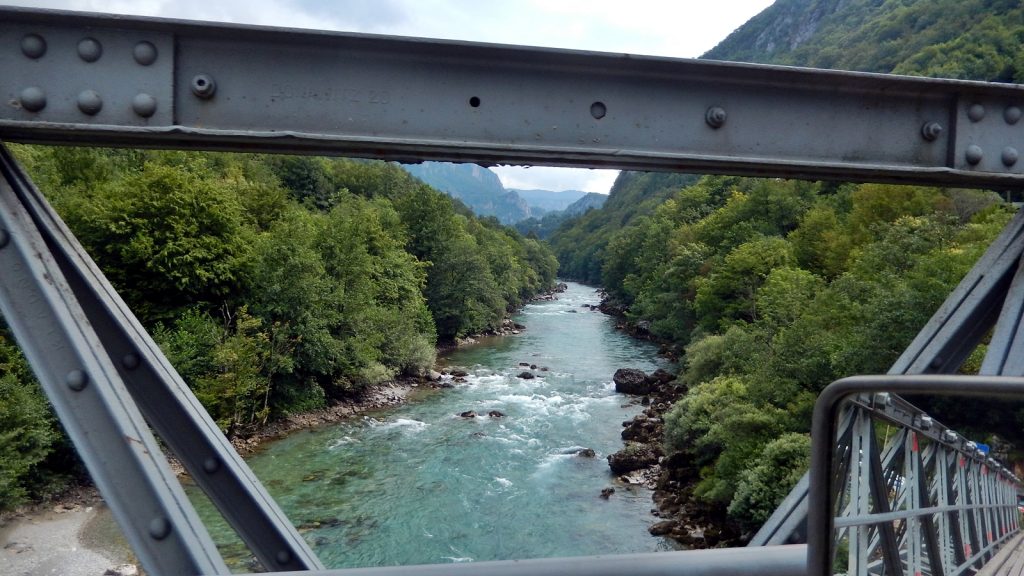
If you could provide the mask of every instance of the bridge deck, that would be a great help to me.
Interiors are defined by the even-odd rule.
[[[1012,539],[998,551],[996,555],[978,572],[976,576],[1020,576],[1024,575],[1024,534],[1019,534]]]

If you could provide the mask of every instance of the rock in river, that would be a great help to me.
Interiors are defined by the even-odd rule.
[[[620,475],[651,466],[658,463],[658,454],[650,446],[642,444],[630,444],[625,448],[607,457],[611,471],[616,475]]]
[[[536,377],[531,372],[527,371],[522,371],[518,376],[518,378],[523,379],[533,379]]]
[[[622,368],[615,371],[613,378],[616,391],[621,393],[641,395],[651,393],[654,387],[652,383],[647,376],[642,370],[627,368]]]

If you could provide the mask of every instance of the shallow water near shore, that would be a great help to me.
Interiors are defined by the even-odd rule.
[[[422,392],[405,405],[315,430],[302,431],[270,443],[247,461],[328,568],[440,563],[672,550],[676,544],[649,535],[646,529],[658,519],[651,515],[651,493],[645,488],[620,484],[610,474],[605,456],[621,448],[621,424],[642,408],[616,392],[610,378],[618,367],[634,367],[647,371],[669,366],[649,343],[639,342],[614,329],[614,319],[583,306],[600,302],[593,288],[571,283],[558,300],[530,304],[514,319],[528,327],[521,335],[490,338],[447,354],[440,362],[470,372],[466,382],[449,389]],[[200,511],[234,569],[245,570],[242,547],[225,535],[228,530],[209,505],[200,502]],[[575,456],[579,448],[595,449],[597,458]],[[598,496],[609,485],[617,490],[607,501]],[[517,378],[522,371],[533,372],[535,379]],[[473,410],[476,418],[461,418],[458,413]],[[492,409],[505,414],[501,417],[487,416]],[[537,364],[535,371],[519,363]]]

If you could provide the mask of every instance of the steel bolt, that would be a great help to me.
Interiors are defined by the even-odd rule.
[[[133,51],[133,57],[137,63],[144,66],[148,66],[154,63],[158,56],[158,52],[155,46],[151,43],[147,41],[141,41],[134,46]]]
[[[1022,116],[1022,112],[1020,108],[1016,106],[1008,106],[1004,111],[1004,119],[1007,124],[1014,125],[1020,120]]]
[[[874,399],[875,404],[879,404],[883,406],[890,406],[892,403],[892,399],[889,393],[881,392],[875,394]]]
[[[920,419],[919,425],[922,430],[929,430],[934,426],[934,421],[931,417],[926,415],[922,415]]]
[[[205,459],[203,463],[203,470],[209,474],[214,474],[220,467],[220,460],[216,457],[212,456]]]
[[[937,122],[931,121],[933,122],[926,122],[921,129],[921,136],[927,141],[933,141],[937,140],[943,131],[942,125]]]
[[[154,115],[157,109],[157,101],[153,96],[146,93],[140,93],[135,96],[132,101],[132,108],[136,114],[144,118],[148,118]]]
[[[149,524],[149,533],[151,537],[157,540],[162,540],[171,534],[171,525],[167,518],[161,516],[153,519]]]
[[[1002,150],[1001,158],[1004,165],[1008,167],[1013,166],[1018,161],[1019,157],[1019,153],[1015,148],[1011,147],[1007,147]]]
[[[78,54],[83,61],[91,63],[99,60],[102,55],[103,49],[101,44],[93,38],[85,38],[78,43],[77,48]]]
[[[38,112],[45,108],[47,103],[47,99],[43,90],[37,87],[28,87],[21,91],[19,99],[22,108],[30,112]]]
[[[967,147],[965,154],[965,158],[968,163],[972,165],[976,165],[980,163],[983,158],[983,150],[979,146],[975,145],[971,145]]]
[[[212,98],[216,91],[216,84],[213,78],[206,74],[201,74],[194,76],[191,82],[191,90],[196,96],[202,99],[207,99]]]
[[[981,121],[984,117],[986,113],[985,107],[981,104],[975,103],[968,108],[967,115],[970,120],[975,123]]]
[[[127,353],[122,359],[122,363],[123,367],[129,370],[134,370],[138,368],[141,362],[140,357],[135,353]]]
[[[286,565],[292,560],[292,556],[290,552],[286,550],[281,550],[276,554],[275,559],[279,565]]]
[[[607,108],[605,104],[599,101],[592,103],[590,109],[590,113],[594,119],[601,119],[606,116],[607,112]]]
[[[99,94],[93,90],[84,90],[77,96],[77,105],[81,112],[88,115],[95,115],[100,112],[103,106],[103,101]]]
[[[76,392],[84,390],[89,381],[88,376],[84,371],[78,370],[73,370],[66,375],[66,383],[69,388]]]
[[[957,435],[955,431],[947,429],[943,432],[942,437],[943,440],[948,443],[954,443],[957,439]]]
[[[721,107],[717,106],[713,106],[708,108],[705,115],[705,120],[708,125],[714,129],[719,129],[724,125],[727,119],[727,112]]]
[[[10,238],[10,234],[4,229],[0,229],[0,249],[4,248],[9,244]]]
[[[47,52],[47,45],[44,38],[37,34],[28,34],[22,38],[21,47],[23,54],[29,58],[34,59],[41,58]]]

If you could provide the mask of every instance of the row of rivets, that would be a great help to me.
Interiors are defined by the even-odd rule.
[[[27,111],[35,113],[42,111],[47,106],[47,98],[45,92],[37,87],[30,87],[23,89],[18,99],[22,108]],[[89,89],[79,93],[76,99],[77,106],[82,113],[92,116],[97,114],[103,109],[103,99],[96,91]],[[148,118],[154,115],[157,109],[157,102],[154,96],[142,92],[132,99],[132,110],[141,117]]]
[[[165,516],[158,516],[149,522],[148,531],[150,536],[156,540],[164,540],[172,533],[172,523]],[[71,390],[79,392],[85,389],[89,382],[88,374],[81,370],[72,370],[65,377],[66,384]],[[128,353],[122,359],[123,366],[131,371],[138,368],[141,363],[140,357],[134,353]],[[206,472],[212,474],[220,470],[220,460],[215,457],[209,457],[203,462],[203,467]],[[279,551],[276,560],[281,564],[287,564],[291,559],[291,554],[287,551]],[[0,248],[5,247],[10,237],[6,230],[0,229]]]
[[[980,146],[971,144],[966,148],[964,157],[968,164],[974,166],[979,164],[984,159],[984,151]],[[973,123],[981,122],[985,117],[987,113],[985,106],[979,103],[974,103],[967,107],[967,117]],[[1008,146],[1002,149],[1000,159],[1004,166],[1009,167],[1013,166],[1019,161],[1019,153],[1016,148]],[[1003,118],[1006,124],[1014,125],[1021,120],[1023,114],[1021,108],[1015,106],[1008,106],[1003,111]]]
[[[1003,112],[1003,118],[1006,123],[1010,125],[1015,125],[1022,117],[1022,110],[1016,106],[1007,106]],[[970,120],[975,123],[980,122],[986,115],[986,110],[984,106],[978,103],[968,106],[967,115]]]
[[[983,150],[980,146],[971,144],[965,149],[965,160],[972,166],[977,165],[983,160],[984,154]],[[1017,149],[1013,147],[1005,147],[1002,151],[1001,156],[1001,160],[1004,166],[1009,167],[1014,166],[1019,159],[1019,153]]]
[[[47,51],[47,42],[40,34],[31,33],[24,36],[21,41],[21,50],[26,57],[33,59],[43,58]],[[78,56],[84,61],[90,63],[98,61],[103,56],[103,46],[99,41],[91,37],[80,40],[76,47]],[[133,48],[132,54],[135,61],[140,65],[149,66],[157,60],[158,52],[154,44],[147,41],[140,41]]]

